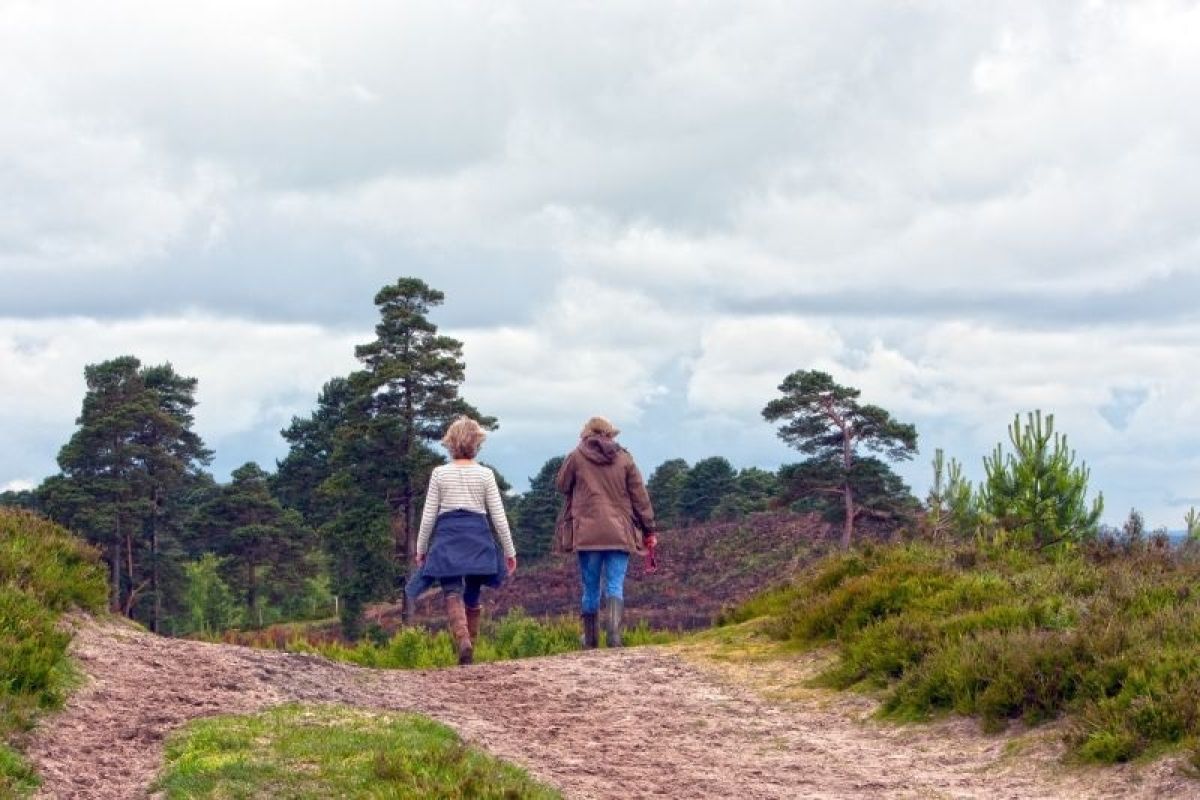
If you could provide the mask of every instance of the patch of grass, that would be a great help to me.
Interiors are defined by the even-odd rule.
[[[764,618],[695,632],[672,642],[670,649],[685,658],[702,664],[736,685],[750,687],[769,700],[811,702],[820,700],[811,687],[813,675],[828,665],[833,655],[829,650],[809,650],[768,636],[764,630]]]
[[[794,588],[790,585],[780,585],[762,592],[737,605],[723,609],[717,616],[716,623],[718,627],[738,624],[766,617],[781,617],[790,606],[795,594]]]
[[[403,628],[390,638],[382,637],[377,641],[367,638],[353,645],[336,642],[310,642],[302,638],[290,640],[285,647],[291,651],[316,653],[331,659],[373,668],[418,669],[454,666],[458,662],[451,636],[445,630],[433,631],[418,627]],[[578,620],[566,618],[540,620],[530,617],[518,609],[495,621],[485,621],[479,641],[475,643],[475,661],[479,663],[559,654],[578,650],[581,633]],[[623,632],[625,646],[667,643],[676,637],[671,632],[651,631],[644,622]]]
[[[691,633],[672,642],[672,649],[678,652],[696,656],[707,662],[749,663],[756,662],[772,662],[783,658],[809,652],[791,643],[768,635],[766,631],[767,618],[757,618],[744,622],[715,627]]]
[[[165,771],[155,786],[169,798],[244,798],[277,797],[297,798],[366,797],[423,800],[427,798],[498,800],[561,798],[556,790],[531,780],[525,772],[466,745],[448,728],[418,715],[373,713],[344,707],[287,705],[255,715],[218,717],[194,721],[167,741]]]
[[[71,636],[56,626],[62,612],[76,607],[98,613],[106,607],[106,573],[95,551],[63,528],[24,510],[0,508],[0,739],[11,743],[14,735],[31,727],[36,713],[60,707],[71,684],[72,673],[66,652]],[[25,793],[36,785],[36,777],[13,748],[0,744],[0,795]]]
[[[0,743],[0,796],[21,796],[32,792],[40,783],[36,774],[19,753],[6,745]]]
[[[764,612],[763,629],[776,639],[804,646],[835,645],[838,660],[820,673],[816,682],[837,688],[864,687],[882,690],[884,717],[919,721],[948,711],[979,716],[987,730],[999,730],[1015,718],[1032,725],[1069,713],[1068,738],[1073,756],[1086,761],[1119,762],[1180,746],[1194,748],[1193,759],[1200,763],[1200,609],[1200,560],[1194,553],[1148,549],[1113,559],[1083,550],[1068,550],[1047,556],[1004,548],[945,548],[912,543],[832,556],[811,566],[790,586],[773,590],[729,614],[734,620]]]

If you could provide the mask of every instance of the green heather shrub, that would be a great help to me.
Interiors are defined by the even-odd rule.
[[[0,739],[9,739],[13,733],[29,728],[37,711],[60,708],[70,684],[71,672],[66,652],[71,636],[56,625],[62,612],[76,607],[95,612],[103,610],[106,600],[105,571],[93,549],[60,527],[29,512],[0,507]],[[16,794],[35,787],[37,780],[15,751],[0,742],[0,795]]]
[[[1117,558],[1101,548],[1058,548],[1050,554],[1001,547],[937,547],[914,543],[832,556],[811,566],[790,586],[778,587],[724,615],[729,623],[766,615],[769,634],[803,645],[835,644],[840,658],[816,680],[827,686],[883,689],[882,716],[916,721],[949,712],[978,716],[987,730],[998,730],[1015,718],[1031,725],[1069,713],[1068,738],[1075,757],[1113,763],[1181,744],[1198,748],[1192,757],[1200,766],[1200,559],[1188,549],[1173,552],[1147,544]]]
[[[32,513],[12,508],[0,507],[0,580],[37,599],[47,610],[59,612],[74,608],[96,611],[104,610],[107,597],[106,572],[95,550],[63,528]]]

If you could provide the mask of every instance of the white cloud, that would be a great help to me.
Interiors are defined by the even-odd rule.
[[[12,444],[0,458],[0,481],[46,472],[78,409],[83,364],[129,351],[201,378],[198,424],[209,442],[240,457],[279,451],[275,432],[289,414],[307,412],[320,382],[351,367],[351,347],[373,323],[370,293],[401,274],[419,274],[449,295],[438,321],[466,342],[469,399],[501,418],[505,453],[601,408],[672,456],[671,435],[698,449],[707,429],[742,462],[785,458],[758,414],[782,377],[795,368],[826,368],[965,458],[999,439],[1013,410],[1050,407],[1118,497],[1166,515],[1197,493],[1195,313],[1184,299],[1200,288],[1199,141],[1200,8],[1191,3],[1026,2],[985,6],[816,3],[770,5],[516,2],[324,5],[269,2],[75,4],[13,1],[0,6],[0,340],[0,420]]]
[[[673,316],[646,295],[586,281],[566,281],[530,326],[450,331],[463,341],[469,375],[463,391],[482,408],[506,421],[505,427],[536,431],[551,426],[570,430],[589,415],[601,413],[630,426],[640,419],[647,405],[667,392],[659,374],[689,346],[694,320]]]
[[[787,374],[797,369],[833,370],[845,348],[844,342],[833,326],[827,323],[816,323],[789,317],[755,317],[743,319],[722,319],[708,325],[701,339],[701,352],[694,363],[688,387],[688,403],[702,413],[733,413],[748,419],[756,417]]]
[[[73,269],[124,271],[141,260],[161,257],[190,233],[195,241],[215,243],[213,236],[223,217],[219,198],[232,189],[232,179],[224,168],[211,163],[197,162],[179,167],[143,139],[139,131],[71,117],[42,97],[31,97],[0,81],[0,101],[7,111],[0,119],[0,148],[6,168],[0,173],[0,187],[5,198],[0,216],[0,273],[23,266],[62,272]]]
[[[10,443],[0,455],[0,479],[54,471],[53,456],[71,435],[85,390],[83,367],[121,355],[136,355],[145,365],[170,362],[179,374],[198,378],[196,430],[211,447],[233,449],[239,436],[260,437],[264,433],[278,445],[277,432],[295,415],[306,415],[312,411],[319,388],[331,377],[348,372],[353,365],[353,345],[368,338],[367,334],[353,336],[312,325],[270,324],[193,314],[175,318],[156,318],[102,322],[86,319],[0,320],[0,416]],[[265,454],[257,456],[269,465]]]
[[[235,275],[249,256],[261,271],[320,270],[347,247],[371,254],[382,278],[397,247],[437,256],[464,247],[520,252],[603,281],[615,276],[653,292],[680,289],[729,301],[848,291],[1037,288],[1063,293],[1130,287],[1171,272],[1196,272],[1198,240],[1191,221],[1200,188],[1200,162],[1190,145],[1200,133],[1189,96],[1200,75],[1200,12],[1191,5],[1015,4],[976,13],[815,4],[733,9],[719,4],[647,13],[640,5],[500,4],[484,14],[469,4],[365,5],[348,11],[269,3],[215,3],[185,11],[155,3],[119,3],[101,12],[63,5],[13,3],[0,12],[7,136],[0,144],[14,164],[0,191],[25,200],[5,214],[3,262],[129,265],[228,241],[208,262],[215,275]],[[292,230],[328,254],[301,268],[277,243]]]
[[[708,329],[688,387],[689,401],[698,412],[736,418],[751,426],[783,377],[796,369],[821,369],[863,392],[863,400],[885,407],[901,420],[917,422],[924,454],[940,446],[961,459],[977,477],[979,459],[998,442],[1008,442],[1005,428],[1015,415],[1039,409],[1056,415],[1057,425],[1093,471],[1093,485],[1106,491],[1114,514],[1135,505],[1164,522],[1180,516],[1200,486],[1200,354],[1185,343],[1200,340],[1200,324],[1099,326],[1086,332],[1031,330],[965,322],[928,324],[850,319],[801,322],[794,319],[754,317],[719,321]],[[1114,425],[1106,410],[1115,397],[1132,392],[1139,398],[1119,425]],[[905,471],[919,486],[927,477],[924,458]],[[846,343],[867,337],[859,347]]]

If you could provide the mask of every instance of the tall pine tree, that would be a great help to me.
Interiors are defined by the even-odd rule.
[[[798,371],[787,376],[779,388],[783,396],[770,401],[762,412],[765,420],[784,422],[778,431],[781,439],[811,457],[780,476],[789,484],[792,497],[814,494],[835,496],[840,501],[843,526],[842,546],[847,549],[852,542],[855,519],[866,511],[878,512],[883,503],[907,494],[907,489],[886,463],[876,458],[860,458],[860,449],[882,454],[892,460],[910,460],[916,451],[917,433],[914,426],[896,421],[881,407],[859,403],[860,390],[839,385],[826,373],[818,371]]]
[[[520,523],[514,532],[515,545],[522,558],[532,561],[543,557],[551,552],[557,516],[565,500],[555,487],[555,479],[564,460],[564,456],[556,456],[546,461],[535,476],[530,479],[530,489],[521,497],[518,507]]]
[[[74,528],[105,550],[110,564],[111,606],[114,611],[147,621],[157,631],[162,618],[164,551],[178,532],[179,494],[201,475],[201,468],[211,460],[211,454],[192,430],[196,379],[180,377],[169,364],[144,368],[136,357],[125,356],[85,368],[86,391],[76,432],[58,454],[61,474],[44,483],[42,494],[49,514]],[[153,603],[147,611],[141,601],[149,594]]]
[[[493,429],[496,420],[482,416],[458,394],[465,375],[461,341],[440,334],[427,315],[445,299],[443,294],[415,278],[403,278],[379,291],[374,300],[380,314],[375,340],[355,348],[363,369],[326,384],[318,409],[309,420],[294,420],[284,434],[293,449],[280,465],[276,486],[286,502],[304,510],[309,519],[318,521],[331,561],[333,588],[343,601],[343,624],[349,634],[355,631],[363,604],[392,589],[408,607],[402,591],[415,545],[418,515],[431,470],[445,460],[434,445],[454,417],[463,413]]]

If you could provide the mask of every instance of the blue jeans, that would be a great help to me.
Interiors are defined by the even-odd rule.
[[[582,585],[582,612],[586,614],[598,612],[600,603],[600,583],[602,568],[605,576],[605,592],[608,597],[623,599],[623,585],[630,558],[629,553],[621,550],[577,551]]]
[[[487,576],[466,575],[468,576],[444,577],[438,579],[443,595],[459,594],[463,596],[464,605],[468,608],[479,608],[482,587]]]

